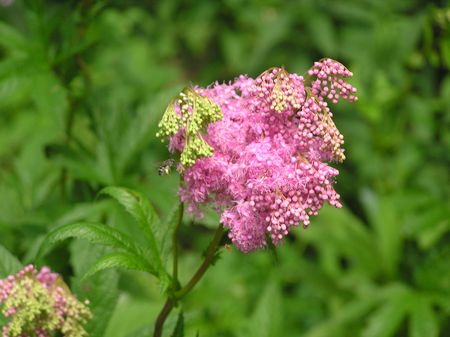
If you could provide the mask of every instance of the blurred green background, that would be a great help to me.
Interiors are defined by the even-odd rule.
[[[169,157],[164,145],[155,139],[156,125],[169,99],[188,83],[207,85],[215,81],[228,81],[242,73],[256,76],[271,66],[285,66],[288,71],[302,74],[317,60],[326,56],[340,61],[354,73],[352,83],[360,90],[357,104],[342,103],[335,108],[335,120],[346,140],[347,158],[335,185],[344,202],[344,209],[324,208],[308,230],[297,229],[277,250],[278,258],[265,251],[245,255],[232,248],[223,252],[221,258],[183,303],[186,336],[257,337],[299,336],[310,337],[381,337],[398,336],[429,337],[450,335],[450,79],[450,7],[448,1],[391,0],[281,1],[269,0],[239,1],[175,0],[153,1],[78,1],[0,0],[0,263],[16,255],[22,263],[32,262],[42,239],[51,228],[83,219],[102,221],[135,235],[131,219],[114,202],[95,197],[102,187],[112,185],[128,186],[146,194],[165,218],[176,203],[177,176],[158,177],[157,164]],[[69,241],[50,254],[44,262],[60,273],[81,297],[88,296],[96,318],[89,326],[90,336],[127,337],[149,336],[164,299],[155,280],[140,273],[107,271],[90,278],[88,287],[81,286],[80,277],[102,250],[82,241]],[[197,222],[187,218],[181,232],[182,258],[180,276],[184,283],[198,264],[218,219],[212,214]],[[167,324],[175,324],[176,311]]]

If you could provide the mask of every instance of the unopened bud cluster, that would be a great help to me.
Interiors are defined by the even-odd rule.
[[[39,272],[33,265],[28,265],[15,275],[11,275],[0,281],[0,303],[1,313],[7,318],[8,322],[2,329],[2,337],[49,337],[58,332],[67,337],[79,337],[88,336],[83,326],[91,317],[91,313],[87,306],[87,302],[81,303],[73,296],[58,274],[51,272],[49,268],[43,267]]]
[[[263,99],[266,99],[270,106],[270,109],[279,113],[289,110],[294,111],[300,109],[305,99],[305,92],[303,88],[303,77],[296,74],[290,74],[283,68],[273,68],[266,71],[257,78],[256,81],[257,86],[256,88],[258,96]]]
[[[208,122],[218,121],[208,125],[206,132],[196,137],[213,149],[213,155],[201,156],[196,152],[183,161],[183,153],[188,147],[192,131],[189,124],[193,119],[191,111],[196,111],[194,99],[180,100],[172,111],[181,121],[173,119],[171,132],[163,131],[163,135],[170,136],[170,149],[182,152],[182,165],[189,164],[183,172],[183,185],[180,190],[180,196],[188,205],[188,210],[201,214],[200,206],[209,204],[221,213],[221,222],[230,229],[228,235],[237,247],[245,252],[264,247],[267,234],[274,244],[278,244],[291,229],[301,224],[305,227],[310,224],[310,216],[317,215],[324,203],[340,208],[339,195],[334,189],[334,181],[339,172],[327,163],[344,161],[343,138],[333,121],[329,103],[337,103],[340,98],[354,102],[356,89],[343,80],[353,74],[338,62],[327,58],[315,63],[307,73],[307,77],[288,73],[284,68],[271,68],[255,79],[242,75],[230,84],[215,84],[205,89],[197,88],[192,95],[208,99],[218,105],[223,112],[223,119],[209,117]],[[205,118],[195,124],[196,133],[205,126]]]
[[[344,78],[353,76],[353,73],[348,70],[343,64],[331,59],[324,59],[314,63],[314,66],[308,71],[308,75],[313,78],[315,77],[311,84],[312,90],[312,94],[318,97],[329,99],[332,103],[337,104],[340,97],[341,98],[353,102],[357,100],[357,97],[355,96],[356,90],[352,85],[344,81]]]
[[[187,167],[191,166],[200,158],[213,155],[213,149],[203,138],[202,133],[206,131],[208,124],[220,120],[223,116],[220,107],[207,97],[201,95],[192,88],[185,88],[179,95],[177,100],[171,102],[167,108],[159,125],[158,137],[164,137],[177,136],[179,140],[183,143],[181,152],[180,161],[183,167]]]

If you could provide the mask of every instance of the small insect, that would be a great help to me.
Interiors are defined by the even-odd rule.
[[[172,166],[175,164],[175,160],[173,159],[168,159],[161,163],[161,164],[158,169],[158,174],[161,176],[168,175],[171,171]]]

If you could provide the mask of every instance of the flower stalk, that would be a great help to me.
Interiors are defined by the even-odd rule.
[[[175,286],[175,290],[179,290],[178,269],[178,245],[177,238],[179,230],[180,227],[183,219],[184,207],[184,203],[180,203],[179,217],[174,231],[173,238],[173,273],[172,273]]]
[[[174,298],[168,298],[160,312],[155,323],[155,325],[153,337],[161,337],[164,323],[167,318],[172,310],[177,301],[181,300],[185,296],[189,293],[200,280],[214,260],[217,252],[224,232],[224,228],[222,224],[220,224],[216,231],[212,240],[206,252],[205,258],[203,262],[192,277],[187,284],[174,294]],[[178,282],[174,277],[174,282]]]

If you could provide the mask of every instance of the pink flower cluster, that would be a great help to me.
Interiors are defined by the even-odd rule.
[[[344,161],[343,138],[332,120],[332,115],[327,100],[336,103],[340,98],[354,102],[356,89],[343,80],[353,74],[338,62],[327,58],[314,64],[305,78],[296,74],[290,74],[281,68],[269,69],[255,79],[242,75],[229,85],[216,83],[207,89],[196,88],[197,93],[207,97],[220,106],[223,112],[223,119],[209,125],[203,138],[215,150],[212,156],[198,159],[195,164],[182,171],[184,183],[180,191],[181,199],[187,203],[191,212],[199,212],[201,204],[212,204],[221,214],[221,222],[230,229],[229,236],[235,245],[244,253],[266,246],[266,235],[276,244],[294,227],[301,223],[305,227],[309,225],[311,215],[316,215],[325,202],[340,208],[339,196],[332,186],[339,171],[329,166],[327,161]],[[170,149],[182,151],[183,144],[177,135],[171,138]]]
[[[58,274],[52,272],[48,267],[44,267],[39,271],[32,265],[28,265],[16,274],[0,280],[0,304],[4,316],[10,320],[2,330],[2,337],[28,337],[32,336],[43,337],[52,336],[54,331],[60,331],[65,336],[79,337],[87,335],[82,326],[91,316],[89,309],[84,304],[77,301],[64,284]]]

